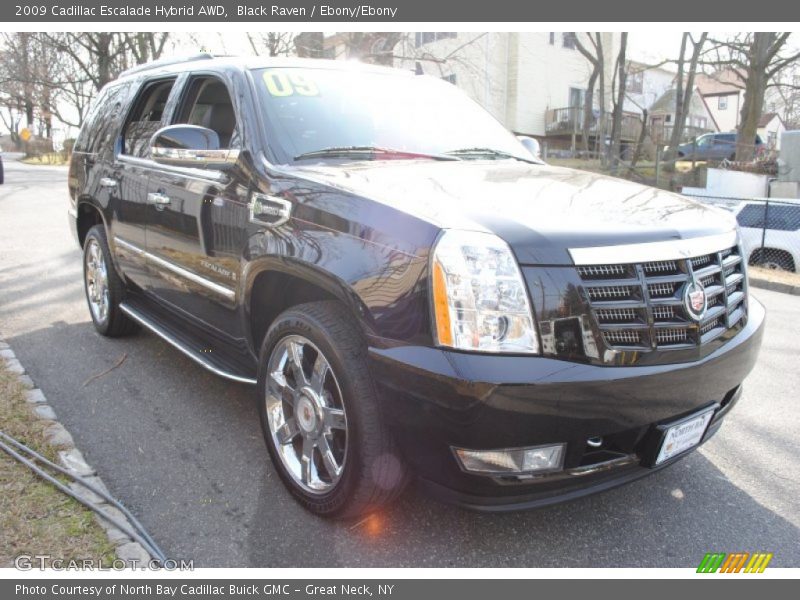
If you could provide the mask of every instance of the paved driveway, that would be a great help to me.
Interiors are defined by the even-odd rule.
[[[294,504],[272,469],[261,436],[251,388],[229,383],[210,375],[150,333],[113,341],[96,335],[90,323],[82,291],[79,251],[67,229],[66,169],[6,163],[6,184],[0,187],[0,329],[111,490],[144,523],[171,557],[195,559],[197,566],[556,566],[696,566],[706,551],[774,551],[773,566],[800,566],[800,481],[798,463],[800,376],[797,360],[800,336],[800,298],[755,289],[754,293],[769,309],[768,329],[760,363],[747,382],[745,395],[718,435],[702,449],[673,467],[636,483],[572,503],[519,514],[481,515],[442,505],[411,488],[395,505],[365,523],[331,523],[313,517]],[[113,366],[125,354],[122,366],[85,385],[88,378]]]

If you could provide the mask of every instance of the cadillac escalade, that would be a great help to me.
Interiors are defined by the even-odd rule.
[[[764,308],[751,297],[736,222],[730,214],[664,191],[592,173],[548,166],[477,104],[448,82],[396,70],[339,62],[202,56],[154,63],[130,69],[100,91],[80,131],[69,171],[70,226],[82,248],[85,292],[94,327],[104,336],[123,336],[143,326],[218,376],[254,386],[258,413],[273,466],[293,496],[311,512],[335,518],[363,514],[395,498],[412,478],[443,499],[474,509],[496,511],[535,507],[611,488],[667,467],[712,437],[742,394],[742,383],[756,361],[763,333]]]

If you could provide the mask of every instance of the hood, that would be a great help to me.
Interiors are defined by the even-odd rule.
[[[572,264],[568,249],[682,239],[728,232],[735,228],[735,220],[729,212],[701,204],[679,195],[616,178],[578,170],[512,161],[409,161],[403,160],[295,167],[291,169],[295,174],[387,205],[440,227],[493,232],[509,243],[521,264]]]

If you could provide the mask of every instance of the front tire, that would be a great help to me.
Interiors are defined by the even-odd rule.
[[[84,287],[91,318],[96,329],[102,336],[115,337],[126,335],[136,331],[137,325],[123,313],[119,307],[125,295],[125,284],[114,268],[111,259],[111,254],[108,244],[105,229],[102,225],[96,225],[90,229],[85,238],[83,259]]]
[[[258,386],[258,406],[263,432],[272,461],[282,480],[297,501],[311,512],[324,517],[347,518],[368,513],[395,498],[406,484],[406,468],[381,417],[374,384],[367,367],[365,345],[357,324],[342,305],[331,300],[296,306],[279,315],[266,335],[260,352]]]

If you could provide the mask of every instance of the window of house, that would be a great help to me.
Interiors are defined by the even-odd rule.
[[[575,48],[576,35],[575,32],[564,32],[562,35],[562,44],[564,48],[573,49]]]
[[[444,39],[453,39],[457,38],[457,32],[417,32],[415,35],[415,47],[418,48],[425,44]]]
[[[721,110],[727,110],[728,106],[728,97],[723,95],[718,97],[718,109]]]
[[[127,118],[122,135],[122,154],[143,158],[149,157],[149,144],[151,136],[161,127],[167,102],[175,81],[174,77],[173,79],[150,82],[143,87]]]
[[[175,123],[180,123],[200,126],[215,131],[219,138],[221,149],[234,148],[239,147],[236,125],[237,121],[230,95],[226,86],[222,81],[214,77],[199,77],[190,82],[187,93],[182,103]]]
[[[555,45],[555,36],[556,36],[555,32],[550,32],[549,35],[549,44],[551,45]]]
[[[457,78],[455,73],[447,75],[441,77],[443,80],[455,85],[457,81]]]
[[[665,117],[665,122],[668,123],[672,122],[672,114],[667,114]]]
[[[639,94],[643,93],[643,79],[644,71],[632,71],[628,73],[626,81],[626,88],[629,93],[634,93]]]

